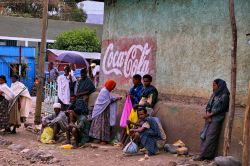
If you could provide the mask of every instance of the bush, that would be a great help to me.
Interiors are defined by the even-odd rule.
[[[96,31],[88,28],[80,28],[82,29],[71,30],[73,31],[64,32],[58,35],[54,44],[51,45],[50,48],[58,49],[63,50],[68,50],[84,52],[100,52],[101,48],[100,40],[97,38]]]

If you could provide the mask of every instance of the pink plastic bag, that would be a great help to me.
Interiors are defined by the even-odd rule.
[[[126,128],[127,124],[127,121],[129,117],[130,113],[132,109],[132,103],[130,97],[131,96],[127,96],[123,110],[122,115],[120,121],[120,127],[125,128]]]

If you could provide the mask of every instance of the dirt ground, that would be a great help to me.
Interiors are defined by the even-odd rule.
[[[67,150],[59,148],[61,144],[48,145],[42,144],[38,141],[37,142],[38,136],[30,131],[27,131],[23,128],[19,128],[17,134],[15,135],[8,134],[4,135],[0,134],[3,138],[16,144],[24,145],[26,148],[36,150],[43,150],[50,153],[54,155],[59,161],[58,163],[50,164],[52,166],[74,166],[78,165],[87,166],[121,166],[119,165],[128,166],[167,166],[170,161],[174,161],[180,164],[178,165],[196,164],[201,166],[209,165],[206,163],[192,162],[190,157],[178,157],[175,155],[169,154],[162,152],[158,155],[151,157],[147,160],[143,161],[137,161],[144,156],[143,155],[129,156],[124,156],[120,147],[115,147],[110,145],[102,146],[98,144],[96,148],[90,147]],[[31,161],[25,159],[21,157],[20,153],[11,151],[5,146],[0,146],[0,166],[7,166],[11,165],[18,166],[22,166],[31,165]],[[37,162],[39,163],[33,163],[32,165],[36,166],[45,165],[49,164],[44,164]]]
[[[117,147],[110,145],[103,146],[99,145],[95,145],[95,148],[91,147],[82,148],[66,150],[60,148],[61,144],[48,145],[38,142],[39,136],[36,134],[27,130],[23,126],[17,130],[17,134],[13,135],[11,134],[7,134],[3,135],[0,131],[0,136],[6,140],[10,141],[14,144],[23,145],[26,149],[39,150],[43,150],[47,152],[52,154],[59,162],[51,164],[44,164],[40,162],[33,163],[29,160],[27,160],[21,156],[21,153],[9,150],[7,146],[0,145],[0,166],[22,166],[31,165],[38,166],[42,165],[59,166],[123,166],[168,166],[169,161],[174,161],[178,163],[179,166],[191,166],[193,163],[193,166],[205,166],[209,163],[193,162],[191,157],[177,157],[176,155],[168,154],[162,151],[158,155],[151,157],[147,160],[143,161],[137,161],[145,156],[143,155],[125,156],[122,151],[121,147]],[[33,122],[34,112],[32,112],[30,118],[29,116],[28,122]],[[34,103],[33,106],[34,109]]]

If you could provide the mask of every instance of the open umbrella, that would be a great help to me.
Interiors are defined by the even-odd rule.
[[[88,67],[89,65],[89,64],[85,58],[78,54],[73,52],[62,52],[64,53],[60,53],[57,58],[56,60],[75,64],[80,64],[84,65]]]

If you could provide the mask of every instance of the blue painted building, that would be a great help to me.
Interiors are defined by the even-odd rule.
[[[35,48],[30,47],[26,47],[6,46],[0,46],[0,75],[5,75],[7,79],[7,83],[10,87],[11,81],[11,76],[16,73],[19,74],[20,72],[21,76],[20,81],[24,83],[29,89],[31,91],[34,82],[35,74]],[[19,64],[22,64],[20,65],[20,70],[19,68]]]

